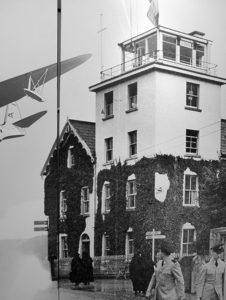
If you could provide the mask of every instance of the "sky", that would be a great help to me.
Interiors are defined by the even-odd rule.
[[[105,68],[120,64],[121,56],[120,49],[116,44],[154,27],[146,16],[149,5],[149,0],[67,0],[62,2],[62,29],[61,56],[62,60],[89,52],[93,56],[81,66],[61,76],[61,91],[60,124],[62,128],[68,118],[87,121],[95,121],[95,94],[88,91],[88,87],[100,81],[100,53],[102,52],[102,63]],[[44,181],[41,177],[40,173],[56,137],[56,78],[46,84],[43,91],[44,103],[39,103],[26,97],[18,101],[23,117],[45,109],[49,112],[28,130],[25,137],[0,142],[0,189],[1,193],[0,202],[0,239],[15,238],[26,238],[41,234],[33,231],[33,221],[48,219],[44,214]],[[57,0],[7,0],[1,1],[0,20],[0,38],[1,42],[0,53],[0,81],[4,80],[47,65],[57,61]],[[204,32],[207,38],[213,41],[211,57],[213,63],[218,65],[218,76],[226,77],[226,41],[223,30],[226,25],[226,0],[159,0],[160,25],[188,33],[196,30]],[[102,36],[102,51],[100,48],[100,17],[101,13],[104,30]],[[222,105],[222,117],[226,119],[226,105]],[[4,113],[4,108],[0,108],[0,119],[1,123]],[[226,100],[225,86],[222,90],[222,98]]]

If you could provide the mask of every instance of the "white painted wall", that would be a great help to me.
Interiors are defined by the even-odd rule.
[[[160,153],[184,156],[185,152],[185,141],[186,129],[190,129],[199,130],[199,155],[205,159],[218,159],[218,152],[220,149],[220,100],[221,90],[219,85],[202,81],[191,79],[187,77],[177,76],[171,74],[156,72],[157,81],[156,94],[156,146],[156,152]],[[200,84],[200,103],[199,108],[203,111],[199,112],[185,109],[186,103],[186,82],[191,82]]]
[[[200,130],[199,149],[199,155],[205,159],[218,159],[218,152],[220,148],[220,98],[221,90],[220,86],[212,83],[191,79],[185,76],[181,76],[163,72],[156,71],[139,76],[139,78],[120,83],[97,93],[96,104],[96,142],[97,164],[97,170],[103,169],[105,162],[105,149],[104,138],[113,137],[113,155],[114,159],[123,161],[128,158],[128,131],[137,130],[138,154],[138,158],[145,156],[152,156],[156,153],[162,154],[185,155],[185,143],[186,129]],[[186,110],[186,81],[200,84],[200,106],[201,112]],[[102,119],[101,111],[104,107],[104,93],[114,90],[114,109],[113,107],[114,118],[104,121]],[[137,81],[138,83],[138,93],[137,104],[138,110],[130,113],[124,113],[127,109],[128,85]]]

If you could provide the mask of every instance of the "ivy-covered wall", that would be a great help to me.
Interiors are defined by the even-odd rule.
[[[60,228],[59,233],[68,233],[68,240],[69,256],[73,256],[75,252],[78,252],[80,234],[84,231],[86,225],[84,216],[80,214],[81,210],[81,188],[84,186],[88,186],[91,194],[93,191],[93,164],[90,157],[79,142],[76,136],[71,132],[72,131],[65,133],[63,139],[60,144],[60,166],[59,191],[64,190],[67,201],[67,216],[65,220],[60,222]],[[57,256],[57,187],[58,183],[57,174],[57,154],[55,150],[47,168],[47,175],[45,179],[45,187],[44,185],[45,198],[44,203],[45,213],[49,218],[48,247],[48,257]],[[71,168],[67,168],[67,158],[69,146],[74,146],[73,150],[75,159],[75,165]]]
[[[221,164],[217,161],[209,161],[189,159],[165,155],[158,155],[153,158],[144,158],[132,166],[119,164],[110,168],[109,170],[105,169],[100,171],[97,178],[97,194],[98,204],[97,213],[95,221],[95,255],[100,257],[102,250],[102,235],[106,232],[110,238],[110,248],[109,255],[121,255],[125,254],[125,241],[126,233],[129,227],[133,227],[135,251],[151,247],[151,243],[145,239],[145,233],[153,229],[161,231],[175,246],[175,252],[179,252],[180,248],[182,227],[187,222],[191,223],[195,228],[197,232],[197,245],[193,245],[201,251],[205,252],[209,250],[209,238],[210,228],[217,227],[217,215],[219,212],[218,208],[222,205],[219,184],[221,176]],[[187,207],[183,206],[183,188],[184,172],[188,168],[193,172],[197,173],[199,182],[199,203],[200,207]],[[155,183],[155,172],[162,174],[167,174],[170,184],[165,201],[161,202],[155,199],[154,193]],[[126,211],[126,183],[128,178],[131,174],[135,174],[137,187],[136,208],[134,211]],[[110,185],[111,197],[110,212],[106,214],[104,220],[101,211],[101,202],[103,185],[105,181],[109,181]]]

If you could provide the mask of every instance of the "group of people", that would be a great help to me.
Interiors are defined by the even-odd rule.
[[[79,286],[80,283],[84,283],[84,285],[89,285],[91,281],[92,282],[94,281],[92,259],[87,252],[85,252],[82,254],[82,258],[80,258],[80,256],[77,252],[75,255],[72,260],[71,264],[70,281],[75,284],[75,287],[79,287]]]
[[[160,249],[160,259],[156,267],[147,289],[146,292],[146,299],[163,300],[185,300],[185,293],[184,280],[183,275],[181,271],[180,265],[178,261],[174,261],[171,257],[172,249],[167,243],[163,243]],[[224,251],[222,243],[211,248],[211,258],[209,262],[202,265],[200,267],[199,273],[196,280],[196,300],[223,300],[224,281],[225,267],[225,262],[220,259],[220,254]]]
[[[131,278],[135,295],[145,295],[146,299],[161,300],[185,300],[185,289],[184,280],[180,265],[177,260],[173,260],[171,255],[174,251],[168,242],[163,242],[160,248],[159,256],[160,258],[156,266],[149,255],[144,255],[139,252],[135,254],[129,266],[130,278]],[[224,261],[220,259],[221,254],[224,250],[222,244],[211,247],[211,258],[209,262],[200,265],[200,269],[196,278],[196,300],[223,300],[224,278],[226,266]],[[82,281],[85,285],[89,285],[90,282],[94,281],[92,261],[88,253],[83,253],[82,260],[77,252],[72,260],[71,267],[70,279],[77,287]]]

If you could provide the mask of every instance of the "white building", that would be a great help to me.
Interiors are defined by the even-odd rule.
[[[119,44],[122,54],[122,60],[120,65],[111,68],[102,72],[102,81],[90,87],[90,91],[96,92],[96,142],[97,170],[103,169],[115,161],[126,161],[133,163],[144,156],[148,157],[157,154],[171,154],[177,156],[211,159],[218,159],[221,153],[221,86],[226,83],[225,79],[217,76],[216,65],[211,64],[210,55],[212,42],[204,38],[204,34],[197,31],[187,34],[160,26],[149,31],[139,35]]]

